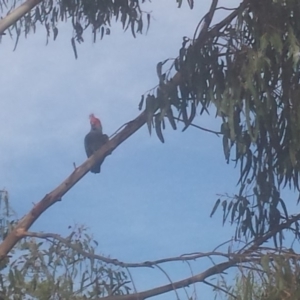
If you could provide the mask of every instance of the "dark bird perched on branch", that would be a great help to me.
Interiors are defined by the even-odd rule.
[[[90,132],[85,136],[84,143],[87,156],[89,157],[92,155],[104,145],[109,139],[107,135],[103,133],[102,129],[102,125],[99,119],[94,116],[94,114],[90,114],[90,120],[91,128]],[[96,163],[91,169],[91,173],[100,173],[100,168],[102,163],[104,159]]]

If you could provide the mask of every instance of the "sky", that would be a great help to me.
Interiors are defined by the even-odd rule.
[[[85,42],[77,47],[79,59],[75,60],[70,42],[72,32],[69,24],[60,25],[58,38],[47,45],[44,27],[38,28],[36,33],[20,40],[17,49],[13,51],[14,43],[8,35],[3,38],[0,47],[0,97],[2,106],[0,112],[0,188],[5,188],[9,193],[12,206],[20,219],[36,203],[63,181],[73,170],[73,163],[79,165],[86,160],[83,141],[90,128],[88,116],[93,113],[101,119],[105,133],[111,135],[121,126],[139,115],[138,104],[142,94],[157,85],[156,63],[177,56],[184,36],[192,37],[199,21],[208,10],[210,1],[195,1],[195,8],[191,11],[185,1],[179,10],[175,0],[153,1],[144,9],[152,12],[152,18],[149,33],[133,38],[130,32],[124,33],[120,24],[113,24],[110,35],[94,44],[90,35],[85,34]],[[234,168],[234,163],[226,164],[222,148],[222,140],[214,135],[191,127],[182,133],[182,125],[178,124],[179,130],[173,131],[169,126],[164,133],[165,145],[154,135],[150,136],[145,126],[118,147],[104,162],[99,175],[89,173],[66,194],[62,200],[47,210],[33,226],[32,231],[58,233],[65,237],[69,232],[68,225],[81,224],[86,225],[99,243],[98,252],[125,262],[139,262],[180,255],[186,253],[210,251],[234,235],[234,228],[229,226],[222,227],[221,212],[210,218],[210,213],[219,194],[231,194],[237,191],[238,170]],[[133,271],[134,280],[139,291],[170,283],[159,270],[138,269]],[[173,281],[180,280],[190,276],[190,271],[185,263],[174,263],[164,266]],[[212,115],[197,117],[194,123],[207,128],[219,130],[220,122]],[[208,260],[193,263],[194,274],[203,271],[212,264]],[[211,289],[199,283],[198,291],[202,296],[213,297]],[[173,292],[155,298],[163,300],[174,299]],[[238,5],[239,1],[227,1],[228,6]]]

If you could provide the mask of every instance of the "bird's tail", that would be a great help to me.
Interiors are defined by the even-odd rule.
[[[99,173],[100,173],[101,169],[101,164],[97,164],[95,165],[91,168],[91,172],[96,174]]]
[[[102,160],[98,163],[92,167],[91,172],[97,174],[98,172],[99,174],[101,170],[101,166],[104,160],[104,159]]]

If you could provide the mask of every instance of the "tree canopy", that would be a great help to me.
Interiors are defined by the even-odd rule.
[[[111,26],[113,22],[120,22],[124,30],[130,29],[135,38],[137,33],[143,33],[146,21],[146,30],[149,29],[151,17],[150,13],[143,10],[142,7],[146,0],[108,0],[100,1],[96,0],[82,1],[73,1],[65,0],[58,2],[51,0],[36,0],[26,1],[21,6],[21,1],[0,0],[0,12],[4,14],[8,13],[7,17],[0,22],[0,36],[7,28],[10,36],[15,38],[16,43],[16,47],[20,37],[23,33],[27,38],[27,35],[36,31],[36,27],[41,25],[45,27],[47,43],[51,36],[55,41],[59,33],[59,23],[70,21],[72,25],[73,31],[71,38],[71,44],[73,48],[75,57],[78,57],[76,44],[84,42],[84,36],[86,31],[91,30],[94,42],[111,33]],[[191,8],[193,7],[193,1],[188,1]],[[182,6],[182,1],[178,1],[178,6]]]
[[[157,65],[159,80],[159,86],[154,94],[148,94],[146,106],[149,126],[152,119],[159,137],[163,141],[161,130],[164,126],[163,121],[166,115],[174,129],[174,110],[188,127],[197,115],[210,112],[210,106],[215,107],[217,114],[222,120],[221,132],[224,154],[227,162],[233,161],[240,169],[240,176],[238,180],[240,191],[232,200],[223,200],[224,219],[237,224],[237,236],[259,237],[278,226],[282,220],[289,218],[285,203],[280,196],[280,190],[287,185],[299,192],[299,128],[300,112],[298,103],[299,91],[299,19],[300,9],[297,1],[270,1],[261,2],[253,1],[245,1],[226,18],[206,31],[202,30],[198,37],[196,31],[193,39],[184,38],[183,44],[178,57],[173,61],[170,69],[162,71],[162,67],[167,61],[162,62]],[[202,20],[204,25],[211,20],[209,13]],[[294,233],[299,234],[298,229]]]

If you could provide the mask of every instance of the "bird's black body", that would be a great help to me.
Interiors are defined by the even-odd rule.
[[[108,140],[108,136],[107,135],[102,133],[102,128],[101,130],[93,128],[92,128],[90,132],[85,136],[84,143],[87,156],[89,157],[102,147]],[[100,173],[100,168],[102,163],[104,159],[103,159],[92,167],[91,172],[94,173]]]

